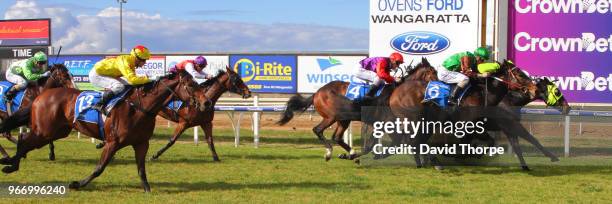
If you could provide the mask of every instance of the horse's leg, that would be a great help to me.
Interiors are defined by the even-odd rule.
[[[337,156],[341,159],[348,159],[352,160],[354,158],[355,154],[355,153],[348,144],[347,145],[343,138],[344,133],[350,124],[350,121],[338,121],[337,123],[338,125],[334,133],[334,139],[338,145],[339,145],[346,150],[349,154],[348,156],[344,153]]]
[[[114,142],[107,143],[103,148],[101,158],[98,163],[92,174],[84,179],[80,181],[73,181],[69,186],[69,188],[73,189],[77,189],[83,187],[84,187],[88,184],[95,178],[102,174],[105,168],[111,160],[116,152],[119,148],[117,143],[113,141]]]
[[[141,180],[142,185],[145,191],[146,192],[150,192],[150,186],[147,179],[146,175],[145,164],[146,155],[149,147],[149,143],[150,142],[146,141],[140,144],[132,146],[135,152],[135,157],[137,165],[138,174]]]
[[[320,141],[323,142],[326,147],[326,153],[324,157],[326,161],[329,161],[331,159],[332,151],[332,146],[326,140],[323,133],[325,129],[332,125],[335,121],[331,119],[328,119],[326,118],[313,128],[313,131],[317,136]]]
[[[516,155],[519,160],[521,166],[523,170],[529,171],[530,170],[526,163],[522,154],[522,151],[519,144],[517,136],[506,134],[509,141]]]
[[[220,160],[216,152],[214,145],[213,137],[212,133],[212,129],[213,125],[212,122],[209,122],[202,124],[201,127],[203,130],[205,135],[206,141],[212,154],[213,160],[217,162],[221,161]]]
[[[28,132],[26,133],[22,133],[18,141],[17,150],[14,156],[7,160],[0,161],[0,163],[5,165],[9,165],[11,166],[6,166],[1,170],[5,173],[11,173],[19,170],[20,160],[25,157],[28,152],[37,148],[42,147],[50,142],[44,137],[39,136],[41,135],[36,135],[32,132]]]
[[[362,151],[356,153],[353,159],[356,159],[371,152],[372,152],[373,149],[375,144],[376,144],[376,140],[369,132],[369,125],[365,123],[362,124],[361,138],[365,140]],[[366,140],[364,138],[367,136],[365,135],[370,135],[370,138]]]
[[[54,146],[53,142],[50,142],[49,145],[49,160],[54,161],[55,159]]]
[[[2,156],[1,160],[6,160],[10,159],[10,157],[3,147],[0,144],[0,154],[2,154]],[[0,163],[4,163],[2,162],[0,162]]]
[[[10,132],[5,132],[7,133],[3,133],[4,137],[8,139],[10,141],[15,144],[17,144],[17,139],[15,139],[15,138],[11,136]]]
[[[152,156],[151,160],[155,160],[159,158],[162,154],[172,146],[187,128],[187,126],[188,126],[186,122],[179,122],[176,127],[173,135],[170,139],[168,143],[155,154]]]
[[[558,157],[554,155],[554,154],[550,152],[532,135],[521,125],[519,123],[513,122],[512,123],[512,133],[515,134],[529,142],[533,145],[545,155],[550,158],[552,162],[554,162],[559,161]]]

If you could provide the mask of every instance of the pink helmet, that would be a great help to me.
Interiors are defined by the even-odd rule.
[[[201,67],[205,67],[207,66],[207,62],[206,58],[202,56],[199,56],[195,58],[194,62]]]

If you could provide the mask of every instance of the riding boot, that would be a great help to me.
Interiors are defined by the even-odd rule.
[[[375,84],[373,85],[372,85],[370,89],[366,94],[364,98],[366,100],[371,100],[375,98],[376,96],[376,94],[378,90],[382,85],[380,84]]]
[[[114,97],[114,92],[108,90],[103,93],[102,98],[98,103],[92,106],[92,109],[98,110],[101,113],[105,115],[109,115],[108,114],[105,107],[107,102]]]
[[[460,86],[455,86],[452,91],[451,90],[450,96],[448,100],[448,104],[453,105],[459,104],[458,103],[458,96],[462,89]]]
[[[4,98],[5,102],[10,101],[11,101],[19,90],[19,89],[16,88],[16,86],[11,87],[9,90],[8,90],[4,96]]]

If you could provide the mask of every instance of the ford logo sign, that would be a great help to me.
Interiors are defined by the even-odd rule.
[[[398,35],[391,40],[391,47],[396,50],[402,53],[408,54],[419,55],[425,55],[437,53],[441,52],[447,49],[450,45],[450,40],[446,37],[438,33],[421,31],[415,32],[409,32]]]

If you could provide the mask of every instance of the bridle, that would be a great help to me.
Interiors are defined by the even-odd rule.
[[[156,117],[157,113],[152,112],[153,107],[148,108],[144,108],[142,104],[142,96],[147,94],[146,93],[141,95],[142,90],[137,90],[137,101],[132,101],[126,98],[126,102],[132,107],[142,112],[146,115],[152,117]],[[166,92],[170,92],[172,99],[176,97],[180,99],[179,94],[174,91],[173,89],[168,86],[165,86],[163,90],[164,90],[164,94]],[[188,86],[183,86],[183,87],[189,96],[193,96],[194,90],[189,88]],[[196,108],[199,108],[199,105],[194,97],[191,97],[189,103],[191,103],[195,104]],[[178,75],[179,79],[177,86],[179,86],[183,83],[182,78],[179,73]],[[152,90],[156,87],[157,87],[161,79],[154,82],[153,86]],[[192,81],[193,85],[196,86],[195,82]]]

